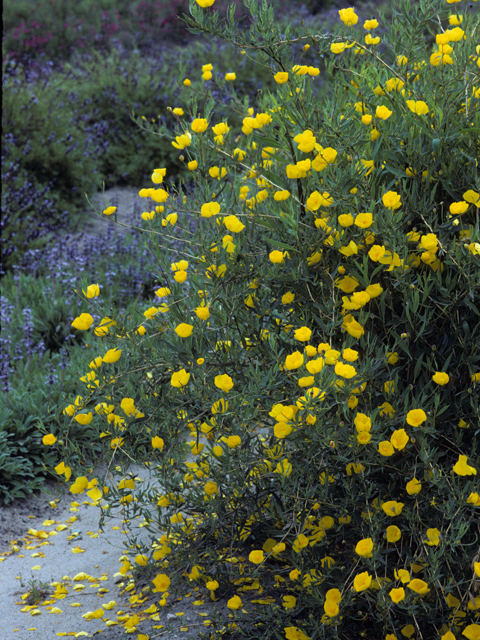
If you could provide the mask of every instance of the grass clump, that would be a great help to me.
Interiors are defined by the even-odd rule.
[[[152,167],[152,184],[139,193],[149,203],[142,215],[142,233],[150,247],[158,301],[139,301],[128,317],[88,296],[73,325],[92,338],[95,375],[79,374],[79,402],[70,401],[62,427],[46,436],[63,441],[59,450],[66,465],[75,445],[67,432],[76,421],[95,432],[116,475],[75,477],[69,491],[103,502],[104,514],[121,509],[126,523],[140,515],[152,545],[139,549],[133,539],[131,560],[123,560],[124,575],[145,556],[157,570],[150,587],[165,605],[171,586],[193,583],[207,597],[221,593],[232,616],[221,630],[207,629],[208,637],[312,639],[417,637],[447,640],[478,637],[480,563],[478,556],[480,373],[479,323],[480,257],[478,146],[480,141],[478,15],[470,9],[455,15],[443,0],[394,3],[394,21],[383,39],[375,35],[376,21],[345,8],[336,34],[318,34],[296,24],[282,34],[267,3],[245,2],[254,19],[251,29],[241,32],[231,18],[223,22],[214,11],[191,4],[191,28],[234,42],[242,52],[257,52],[275,84],[248,103],[235,94],[234,78],[228,117],[208,89],[214,62],[201,60],[203,83],[181,89],[186,104],[171,141],[190,171],[196,188],[189,192],[169,181],[167,168]],[[321,66],[333,85],[332,96],[320,102],[313,98]],[[129,471],[132,462],[148,465],[153,482],[137,483]],[[184,248],[173,261],[167,250],[177,228],[184,229]],[[187,438],[188,456],[180,454]]]

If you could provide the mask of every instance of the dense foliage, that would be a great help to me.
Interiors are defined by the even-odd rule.
[[[190,28],[234,42],[242,56],[259,51],[277,85],[248,102],[236,97],[234,68],[224,81],[232,85],[231,116],[225,117],[208,90],[215,66],[206,60],[196,78],[184,80],[174,146],[188,165],[196,188],[188,194],[168,181],[168,170],[152,167],[153,187],[140,190],[152,209],[142,214],[144,234],[149,239],[159,302],[139,304],[128,319],[105,307],[100,323],[91,314],[102,309],[102,297],[93,284],[73,327],[96,334],[90,374],[79,383],[81,398],[65,407],[65,427],[44,437],[65,456],[57,472],[65,473],[70,447],[66,432],[75,422],[91,429],[120,475],[100,477],[78,476],[70,487],[72,494],[84,493],[109,510],[122,509],[126,522],[141,515],[152,536],[152,546],[139,551],[132,539],[132,558],[121,567],[124,574],[147,558],[158,573],[151,586],[165,604],[171,582],[194,581],[209,595],[227,598],[234,620],[213,635],[252,638],[443,638],[480,638],[479,485],[480,282],[479,175],[480,142],[478,13],[440,0],[400,1],[394,4],[394,20],[384,40],[374,34],[378,21],[342,9],[339,35],[311,33],[300,25],[281,33],[266,3],[245,2],[254,19],[249,32],[211,10],[212,0],[192,2]],[[188,229],[191,219],[198,221],[198,232],[186,237],[183,254],[172,263],[167,250],[172,227]],[[157,484],[137,484],[129,471],[131,461],[147,464]],[[333,82],[332,96],[320,102],[312,97],[321,72]],[[189,457],[177,455],[190,432]],[[241,129],[233,124],[238,113],[242,116]]]

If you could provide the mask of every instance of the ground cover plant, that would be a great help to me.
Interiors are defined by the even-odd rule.
[[[84,237],[82,247],[65,236],[63,242],[46,249],[28,250],[15,271],[10,271],[2,278],[0,304],[0,457],[1,463],[0,500],[7,503],[43,487],[46,476],[52,477],[52,469],[59,461],[57,451],[46,449],[42,442],[42,432],[58,429],[65,396],[75,392],[79,372],[87,368],[92,359],[84,333],[70,326],[80,309],[81,301],[78,294],[94,276],[92,258],[96,272],[108,289],[107,300],[128,314],[132,299],[147,297],[153,284],[149,277],[149,254],[137,233],[114,236],[111,224],[101,239],[94,235]],[[76,460],[85,464],[99,453],[92,444],[93,433],[79,426],[70,433],[77,443]]]
[[[20,62],[30,64],[35,61],[47,60],[59,62],[79,53],[89,53],[94,50],[104,53],[116,48],[127,53],[137,49],[145,53],[162,50],[164,42],[185,42],[187,35],[191,39],[180,16],[188,9],[188,0],[153,0],[148,3],[144,0],[124,1],[102,0],[98,3],[87,0],[72,1],[68,0],[35,3],[30,0],[6,1],[3,6],[3,55]],[[310,13],[316,13],[332,4],[331,0],[309,0],[303,3],[295,2],[288,7],[276,0],[275,5],[278,13],[283,13],[293,6],[297,11],[303,4]],[[242,3],[236,0],[237,16],[245,15]],[[220,9],[225,14],[226,6]]]
[[[480,584],[479,513],[480,253],[478,156],[480,143],[478,11],[445,0],[399,1],[393,4],[394,19],[384,38],[376,37],[377,19],[341,9],[339,35],[308,32],[300,25],[281,33],[266,3],[245,2],[252,15],[252,28],[241,31],[232,19],[222,23],[211,0],[192,2],[190,27],[236,43],[240,56],[259,51],[276,84],[248,103],[232,94],[231,111],[243,114],[240,129],[221,113],[207,87],[215,64],[201,61],[196,78],[181,78],[185,100],[172,143],[196,184],[191,192],[169,181],[166,167],[152,167],[151,183],[139,192],[146,202],[141,227],[150,244],[158,303],[138,301],[128,318],[105,306],[94,284],[72,326],[92,340],[93,369],[79,379],[77,399],[65,406],[63,427],[44,434],[45,447],[56,447],[63,457],[56,473],[71,474],[69,428],[76,423],[91,429],[118,475],[79,474],[69,485],[72,495],[85,493],[108,513],[121,508],[126,522],[140,516],[152,537],[151,547],[138,547],[135,538],[120,571],[125,575],[147,564],[154,577],[148,586],[164,606],[172,589],[196,584],[208,599],[226,598],[231,618],[205,632],[208,637],[312,639],[479,638]],[[131,462],[146,463],[163,490],[136,481],[129,470]],[[322,72],[333,82],[333,95],[322,101],[312,100],[312,87]],[[186,249],[172,262],[167,250],[173,228],[184,228]],[[123,623],[130,630],[151,611],[140,610]],[[189,457],[178,454],[190,433]],[[224,79],[235,87],[234,68]],[[116,217],[115,208],[107,208],[102,215]],[[189,233],[191,219],[199,226]],[[101,610],[86,615],[98,619]]]

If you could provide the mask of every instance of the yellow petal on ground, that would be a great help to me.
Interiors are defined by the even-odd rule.
[[[80,572],[73,577],[73,581],[78,582],[82,580],[88,579],[90,576],[84,572]]]

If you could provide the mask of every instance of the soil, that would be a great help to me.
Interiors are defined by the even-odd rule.
[[[46,482],[45,489],[46,493],[37,493],[29,496],[23,500],[18,499],[8,505],[0,505],[0,553],[10,550],[10,542],[18,543],[20,547],[23,543],[20,539],[24,537],[27,531],[34,526],[35,520],[45,517],[46,510],[52,511],[47,502],[54,500],[57,501],[57,510],[60,512],[68,508],[72,498],[67,495],[62,496],[58,487],[54,482]]]
[[[118,234],[123,235],[129,232],[129,227],[120,225],[131,225],[135,221],[138,225],[140,215],[148,205],[138,194],[140,189],[136,187],[123,187],[117,186],[95,194],[90,200],[91,206],[86,201],[86,208],[76,215],[73,229],[68,230],[68,243],[81,245],[86,236],[98,237],[106,234],[108,226],[113,231],[115,238]],[[100,214],[109,206],[116,206],[117,210],[114,215],[107,217]],[[115,224],[115,215],[117,220],[120,224]]]

